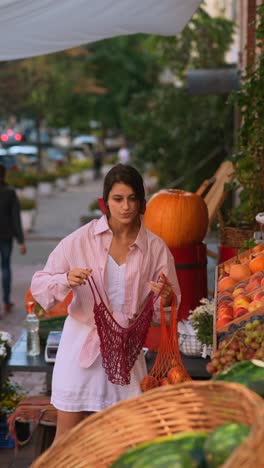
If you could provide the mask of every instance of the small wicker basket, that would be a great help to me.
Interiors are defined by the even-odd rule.
[[[251,239],[254,235],[254,230],[252,229],[244,229],[235,227],[227,226],[220,226],[220,237],[221,245],[227,246],[227,247],[235,249],[240,249],[242,246],[244,241]]]
[[[157,437],[190,430],[196,431],[201,430],[210,432],[220,425],[230,421],[248,424],[251,428],[249,436],[234,452],[222,468],[263,468],[264,428],[264,408],[263,399],[239,383],[211,382],[188,382],[178,385],[161,387],[147,392],[135,398],[123,401],[86,419],[64,436],[33,463],[32,468],[102,468],[109,467],[114,460],[124,451],[141,443],[152,440]]]
[[[179,345],[180,351],[185,355],[191,357],[201,357],[202,351],[202,343],[197,339],[196,335],[193,335],[178,333]]]

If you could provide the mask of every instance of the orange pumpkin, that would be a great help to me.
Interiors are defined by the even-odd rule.
[[[207,206],[202,197],[194,193],[178,190],[170,189],[160,191],[151,197],[147,204],[146,211],[144,217],[144,223],[145,227],[163,239],[169,248],[173,248],[193,245],[202,241],[206,234],[208,226],[208,211]]]

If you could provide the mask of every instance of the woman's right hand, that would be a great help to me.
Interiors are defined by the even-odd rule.
[[[67,278],[70,286],[73,288],[77,286],[84,285],[86,284],[87,280],[87,279],[92,273],[92,269],[86,269],[77,268],[70,270],[67,274]]]

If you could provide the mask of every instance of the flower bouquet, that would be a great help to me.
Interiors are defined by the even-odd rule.
[[[20,400],[24,397],[24,393],[19,385],[15,383],[12,383],[8,378],[2,385],[0,389],[0,448],[14,448],[14,441],[13,437],[9,434],[8,423],[8,417],[15,411],[16,407]]]
[[[215,305],[214,299],[210,300],[206,298],[200,299],[200,305],[196,307],[192,312],[191,310],[189,315],[188,320],[192,326],[196,333],[196,337],[202,346],[202,352],[201,354],[204,359],[207,355],[211,355],[212,351],[213,339],[213,317],[214,313]]]
[[[190,312],[188,319],[178,323],[179,341],[180,351],[187,356],[201,356],[206,358],[206,356],[211,354],[212,350],[213,336],[213,324],[214,302],[215,301],[204,298],[200,300],[200,305]]]
[[[9,333],[4,331],[0,331],[0,365],[9,359],[11,355],[11,336]]]

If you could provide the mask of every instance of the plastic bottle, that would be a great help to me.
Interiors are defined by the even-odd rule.
[[[25,326],[27,330],[27,355],[30,356],[38,356],[40,353],[39,327],[39,320],[35,313],[34,312],[34,302],[29,302],[27,305],[28,311],[27,318],[26,316],[25,322]]]

